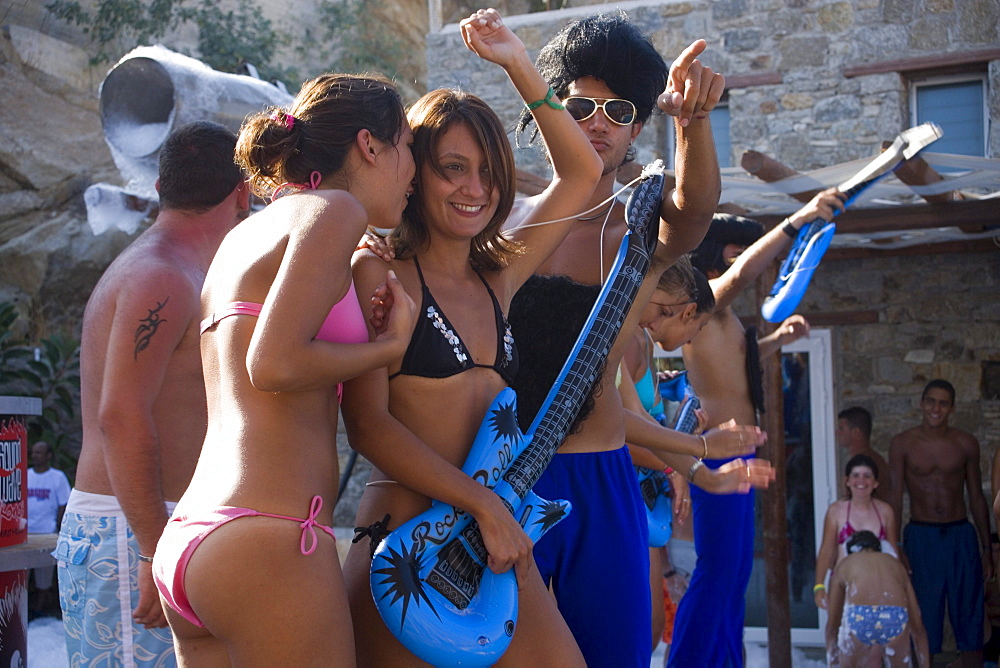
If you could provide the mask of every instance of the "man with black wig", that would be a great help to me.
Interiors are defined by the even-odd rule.
[[[617,170],[635,154],[632,144],[656,106],[676,117],[676,187],[665,195],[660,211],[659,240],[651,267],[621,328],[633,332],[662,271],[700,242],[718,203],[721,182],[708,115],[723,93],[724,79],[696,59],[707,46],[702,39],[689,46],[668,70],[648,38],[620,11],[571,22],[541,51],[535,65],[583,128],[605,165],[603,176],[590,200],[580,199],[582,215],[572,231],[535,277],[520,291],[511,306],[510,322],[521,353],[521,372],[515,382],[523,424],[531,422],[594,301],[597,286],[605,280],[626,230],[624,207],[612,197]],[[534,554],[542,579],[550,586],[589,666],[649,666],[651,653],[648,536],[645,512],[626,443],[626,415],[611,372],[595,381],[592,410],[577,423],[534,488],[543,498],[571,500],[573,512],[535,546]],[[703,439],[652,425],[650,429],[674,435],[673,451],[701,454],[704,448],[733,454],[742,444],[751,450],[762,439],[758,429],[717,431]],[[701,474],[696,481],[726,492],[768,482],[772,472],[765,463],[753,468]],[[506,228],[519,224],[535,202],[530,198],[516,202]],[[664,453],[663,460],[682,472],[689,470],[695,457]],[[628,341],[616,341],[605,362],[606,369],[617,368]],[[659,451],[667,449],[658,435],[645,443],[629,429],[627,441]],[[574,327],[552,316],[575,304]],[[547,371],[530,363],[536,353],[556,359]],[[532,120],[526,111],[517,126],[523,131]],[[534,335],[546,324],[548,331],[540,338]],[[652,424],[636,415],[636,423]]]
[[[691,256],[692,264],[708,277],[717,302],[714,313],[697,337],[681,349],[686,369],[712,427],[734,420],[739,424],[756,424],[763,404],[760,382],[760,359],[779,350],[781,346],[808,334],[808,322],[797,314],[785,320],[774,333],[758,342],[755,329],[745,331],[731,304],[779,254],[789,248],[800,227],[818,218],[829,220],[843,208],[843,196],[834,188],[819,193],[807,204],[762,237],[763,227],[758,221],[728,214],[716,214],[703,241]],[[692,488],[691,493],[694,518],[695,549],[698,559],[687,591],[677,608],[669,666],[714,665],[742,666],[744,661],[742,645],[746,591],[752,570],[754,534],[754,494],[717,496]],[[705,458],[704,467],[714,469],[732,464],[729,458]]]

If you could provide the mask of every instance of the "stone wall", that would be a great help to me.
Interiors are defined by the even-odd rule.
[[[628,2],[582,4],[564,10],[507,16],[506,21],[524,42],[532,57],[570,19],[620,7],[645,31],[668,62],[694,39],[705,38],[709,45],[701,60],[730,77],[760,74],[780,75],[782,83],[729,89],[731,121],[732,164],[737,164],[744,150],[759,150],[798,170],[809,170],[872,155],[882,140],[892,138],[909,123],[906,79],[894,73],[844,78],[843,68],[873,62],[996,48],[1000,41],[1000,6],[993,0],[929,0],[925,2],[860,0],[825,3],[809,0],[721,0],[717,1],[641,0]],[[463,51],[456,25],[447,25],[441,32],[427,35],[428,89],[444,86],[461,86],[483,97],[506,122],[513,122],[521,106],[501,71]],[[1000,60],[990,64],[991,155],[1000,153]],[[641,158],[661,156],[665,150],[663,118],[654,120],[656,132],[644,132],[637,142]],[[539,173],[545,170],[533,154],[518,155],[522,165]]]

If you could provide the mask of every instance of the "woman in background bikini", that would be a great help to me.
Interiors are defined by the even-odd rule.
[[[882,551],[897,557],[895,548],[899,540],[899,528],[890,505],[873,497],[874,490],[879,485],[877,464],[870,458],[862,453],[851,458],[845,467],[845,483],[847,490],[847,498],[836,501],[828,508],[824,522],[823,537],[816,561],[816,575],[814,589],[816,606],[827,609],[827,591],[826,576],[846,554],[845,542],[857,531],[868,530],[877,536],[882,543]]]

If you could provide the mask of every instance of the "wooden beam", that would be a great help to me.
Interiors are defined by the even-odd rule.
[[[1000,252],[1000,248],[994,238],[981,238],[981,239],[949,241],[914,245],[900,248],[886,249],[880,249],[874,244],[870,247],[834,248],[829,249],[824,257],[824,262],[835,262],[840,260],[914,256],[968,253]]]
[[[967,66],[971,64],[981,63],[985,64],[991,61],[1000,60],[1000,47],[979,50],[959,51],[948,53],[869,63],[843,68],[843,74],[845,78],[893,72],[904,73],[932,70],[955,66]]]
[[[750,174],[766,182],[771,183],[787,178],[801,175],[799,172],[768,156],[757,151],[745,151],[741,159],[741,166]],[[809,202],[820,190],[816,189],[792,194],[793,198],[804,203]]]
[[[850,233],[863,234],[892,231],[897,232],[955,226],[967,231],[978,232],[997,225],[1000,220],[1000,199],[988,199],[952,201],[943,203],[911,204],[889,207],[850,208],[835,219],[838,233]],[[784,216],[777,214],[761,214],[753,217],[769,228],[783,220]]]
[[[796,312],[801,315],[814,327],[854,326],[853,325],[871,324],[879,322],[879,312],[875,310],[850,310],[848,311],[813,312]],[[750,316],[741,316],[740,320],[744,327],[757,326],[759,315],[755,314]]]
[[[896,177],[902,182],[910,186],[921,186],[944,181],[943,177],[918,155],[903,162],[895,171]],[[944,193],[932,195],[920,195],[925,201],[936,203],[946,202],[963,199],[962,194],[956,190]],[[881,146],[882,150],[888,149],[892,142],[884,141]]]
[[[769,664],[773,666],[791,666],[791,628],[788,571],[789,565],[789,547],[786,508],[787,504],[786,457],[784,430],[783,389],[780,354],[773,354],[761,360],[763,371],[763,391],[766,410],[761,417],[761,426],[768,434],[767,442],[759,450],[762,457],[770,462],[775,471],[776,478],[766,491],[760,492],[763,524],[762,530],[766,595],[767,637]],[[755,280],[755,304],[762,303],[777,275],[777,264],[773,263]],[[774,331],[776,325],[759,319],[757,337],[764,336]]]
[[[545,190],[550,180],[518,168],[516,171],[516,191],[527,196],[531,196],[539,194]]]

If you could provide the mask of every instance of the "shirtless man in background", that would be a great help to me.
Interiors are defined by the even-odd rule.
[[[973,435],[950,426],[947,422],[954,411],[955,389],[947,380],[934,379],[925,386],[920,400],[921,424],[894,436],[890,442],[889,461],[894,512],[901,519],[904,490],[910,494],[910,521],[904,529],[902,547],[909,562],[913,584],[926,628],[931,654],[941,653],[945,602],[963,666],[982,666],[984,602],[984,579],[992,577],[988,511],[981,483],[979,443]],[[967,491],[973,523],[969,523],[965,497]]]
[[[872,425],[872,417],[869,411],[861,407],[855,406],[839,411],[835,433],[837,444],[846,449],[845,462],[859,454],[863,454],[871,458],[878,467],[878,471],[883,480],[888,480],[887,476],[889,469],[888,464],[884,457],[872,448],[870,440]],[[880,485],[872,495],[877,499],[890,503],[890,485]]]

